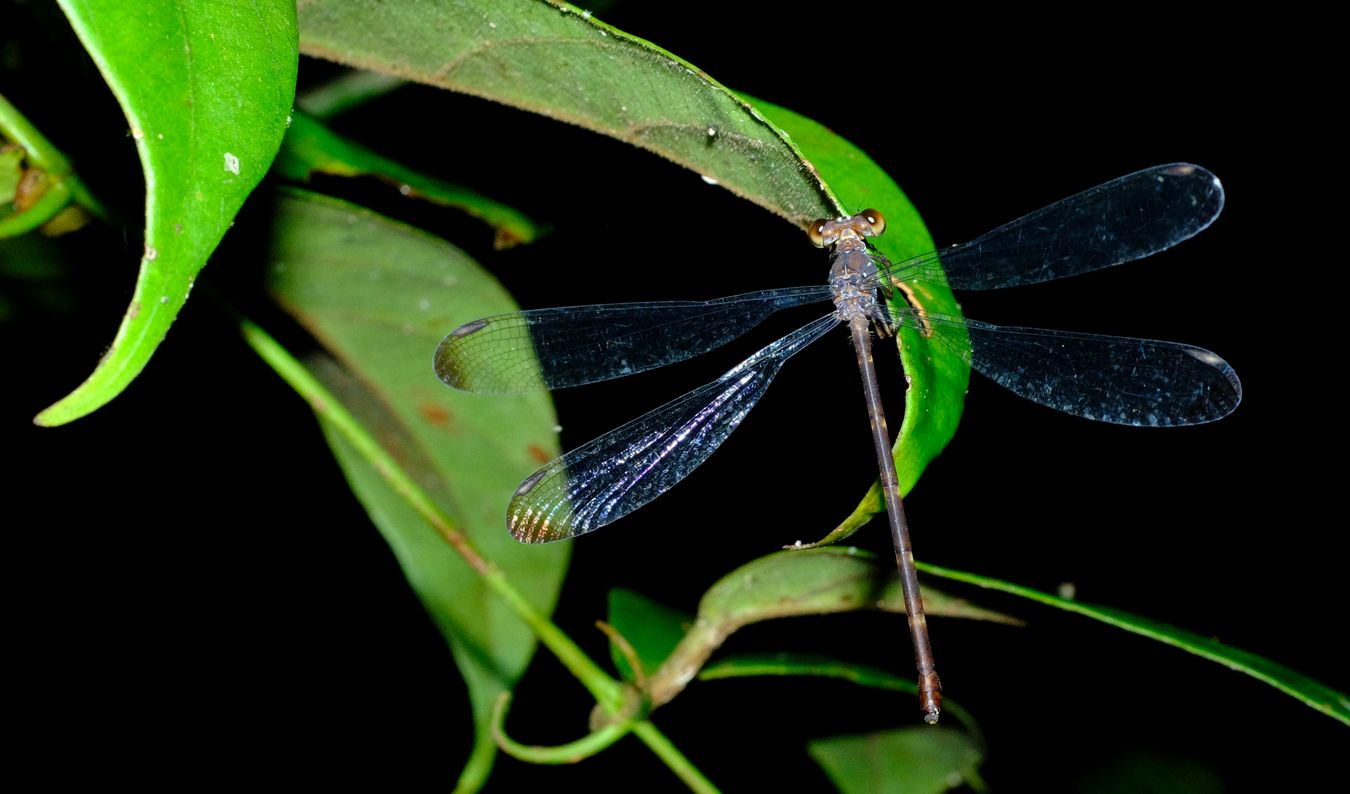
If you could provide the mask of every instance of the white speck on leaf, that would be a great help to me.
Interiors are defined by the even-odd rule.
[[[713,177],[706,175],[701,175],[702,180],[706,183],[710,185],[717,185],[719,184],[718,180]]]
[[[146,261],[154,261],[158,255],[157,251],[154,247],[147,245],[145,248],[144,257]]]
[[[224,155],[224,162],[225,170],[235,175],[240,175],[240,161],[238,157],[227,151]]]

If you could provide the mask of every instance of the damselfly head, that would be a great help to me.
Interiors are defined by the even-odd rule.
[[[817,247],[827,247],[835,244],[843,237],[850,233],[860,237],[874,237],[884,233],[886,226],[885,218],[879,210],[868,208],[853,216],[834,220],[821,219],[812,223],[807,230],[812,243]]]

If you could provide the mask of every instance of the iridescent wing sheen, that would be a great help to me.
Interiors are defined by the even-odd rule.
[[[549,542],[573,537],[598,529],[647,504],[688,475],[721,445],[765,392],[784,361],[840,323],[831,313],[767,346],[714,381],[563,455],[536,472],[517,489],[508,507],[507,524],[513,536],[524,542]]]

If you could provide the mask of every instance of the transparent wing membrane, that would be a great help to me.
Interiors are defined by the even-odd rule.
[[[1148,169],[1105,183],[1032,213],[992,231],[975,240],[894,265],[891,273],[900,280],[944,281],[957,290],[987,290],[1032,284],[1073,276],[1150,256],[1194,236],[1211,224],[1223,208],[1224,192],[1218,179],[1208,170],[1189,164],[1169,164]]]
[[[762,396],[784,361],[839,323],[832,313],[765,347],[710,384],[693,391],[566,454],[542,468],[523,483],[509,503],[507,521],[511,534],[523,542],[549,542],[573,537],[595,530],[647,504],[688,475],[721,445]]]
[[[490,317],[461,326],[444,339],[435,353],[435,370],[444,382],[458,389],[484,393],[516,393],[581,385],[629,375],[681,361],[716,348],[738,338],[780,309],[829,300],[832,294],[826,285],[776,289],[702,302],[648,302],[538,309]]]
[[[778,310],[837,298],[829,285],[766,290],[707,302],[655,302],[539,309],[489,317],[463,325],[447,336],[435,353],[435,370],[446,384],[469,391],[508,393],[579,385],[628,375],[693,357],[740,337]],[[919,327],[991,380],[1034,402],[1088,419],[1139,426],[1174,426],[1209,422],[1229,414],[1241,401],[1241,384],[1230,366],[1209,350],[1172,342],[999,326],[910,310],[897,321]],[[958,289],[997,289],[1069,277],[1147,256],[1185,240],[1207,227],[1223,208],[1224,192],[1215,176],[1199,166],[1170,163],[1116,179],[1013,221],[971,242],[892,265],[873,253],[880,280],[945,282]],[[784,361],[841,321],[833,313],[766,347],[717,380],[564,455],[523,482],[509,505],[508,524],[515,537],[530,542],[560,540],[594,530],[646,504],[685,477],[722,443],[761,396]]]
[[[1200,424],[1220,419],[1233,411],[1241,400],[1241,385],[1234,370],[1220,357],[1205,349],[1175,342],[1001,326],[928,314],[923,318],[935,339],[964,357],[973,369],[1016,394],[1037,403],[1084,418],[1118,424],[1161,427]]]

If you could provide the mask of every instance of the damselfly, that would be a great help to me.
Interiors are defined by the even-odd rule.
[[[1083,418],[1130,425],[1171,426],[1213,422],[1236,409],[1242,390],[1233,369],[1211,351],[1179,343],[993,325],[929,312],[912,301],[878,302],[878,292],[909,297],[908,285],[935,282],[966,290],[998,289],[1064,278],[1145,257],[1183,241],[1207,227],[1221,211],[1225,194],[1215,175],[1198,166],[1172,163],[1115,179],[1002,226],[972,242],[891,264],[866,242],[884,231],[884,217],[875,210],[813,224],[808,230],[815,245],[830,248],[832,268],[826,285],[772,289],[704,302],[641,302],[529,310],[475,320],[449,333],[435,353],[435,370],[447,385],[474,392],[508,393],[576,386],[629,375],[696,356],[734,340],[780,309],[832,301],[833,311],[754,353],[720,378],[561,456],[525,480],[509,502],[506,525],[523,542],[548,542],[575,537],[611,523],[655,499],[701,464],[736,428],[787,359],[841,323],[849,326],[861,370],[918,667],[921,706],[929,723],[940,713],[940,687],[934,666],[871,353],[872,326],[886,334],[906,324],[966,360],[972,368],[1027,399]]]

